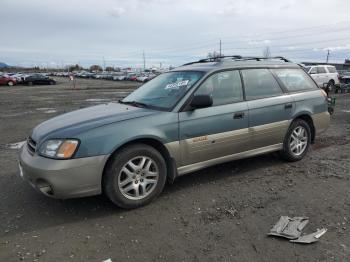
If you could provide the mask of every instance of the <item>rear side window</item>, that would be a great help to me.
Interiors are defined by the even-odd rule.
[[[283,93],[279,85],[271,73],[268,69],[245,69],[247,70],[242,70],[242,74],[244,82],[245,92],[247,100],[251,100],[268,97],[275,96],[283,94]]]
[[[334,67],[327,67],[329,73],[337,73],[336,68]]]
[[[297,91],[312,89],[316,89],[317,87],[315,84],[305,72],[301,69],[274,69],[273,71],[285,86],[288,90],[292,92]]]
[[[317,73],[320,74],[327,73],[325,68],[323,67],[317,67]]]

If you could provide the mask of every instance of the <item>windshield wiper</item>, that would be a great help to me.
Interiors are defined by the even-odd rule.
[[[141,102],[133,101],[125,101],[119,100],[118,102],[122,104],[131,105],[136,107],[140,107],[147,108],[150,106],[146,104]]]

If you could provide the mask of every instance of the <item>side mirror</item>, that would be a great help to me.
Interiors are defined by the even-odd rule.
[[[213,100],[211,96],[209,95],[195,95],[192,99],[190,106],[195,109],[200,108],[205,108],[209,107],[213,105]]]

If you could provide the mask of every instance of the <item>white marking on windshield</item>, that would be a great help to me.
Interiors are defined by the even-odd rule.
[[[183,80],[185,81],[181,81],[176,83],[171,83],[166,85],[165,89],[178,89],[183,86],[187,86],[189,82],[189,80]]]

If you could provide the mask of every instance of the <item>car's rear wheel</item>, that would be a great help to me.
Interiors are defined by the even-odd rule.
[[[167,170],[165,161],[161,154],[157,150],[150,146],[143,144],[136,144],[127,147],[116,153],[106,166],[103,183],[104,192],[113,203],[120,207],[129,209],[134,208],[148,204],[162,192],[166,181]]]
[[[10,86],[14,86],[14,82],[12,81],[8,81],[7,85]]]
[[[30,80],[28,83],[29,86],[32,86],[33,84],[32,80],[31,82]]]
[[[56,83],[54,81],[50,81],[49,83],[50,85],[54,85]]]
[[[284,140],[283,149],[281,153],[283,158],[287,160],[292,162],[301,160],[307,153],[310,145],[311,139],[311,133],[309,124],[305,121],[301,119],[297,119],[292,122],[289,128]]]

